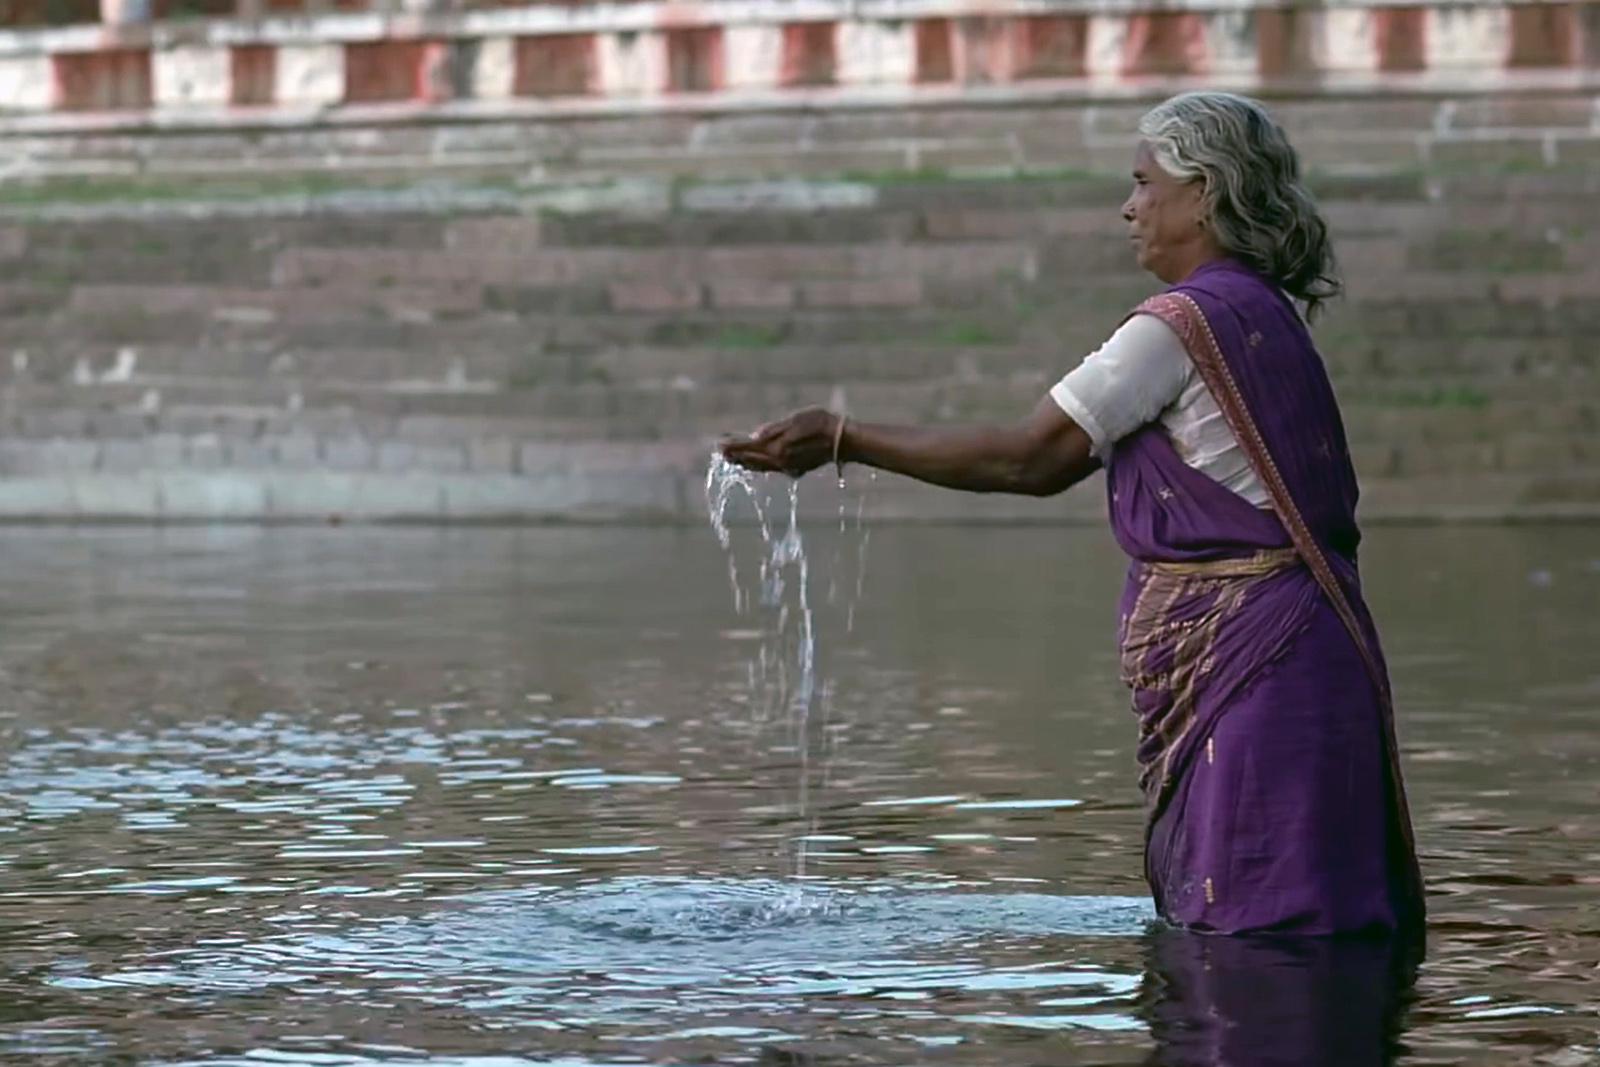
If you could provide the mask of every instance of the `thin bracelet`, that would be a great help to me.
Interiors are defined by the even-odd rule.
[[[838,420],[834,436],[833,447],[833,460],[838,477],[842,480],[844,476],[841,455],[841,448],[848,416],[841,415]]]

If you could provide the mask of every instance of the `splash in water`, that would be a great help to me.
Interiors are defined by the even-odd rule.
[[[809,795],[812,778],[811,730],[814,709],[820,704],[823,713],[822,732],[826,739],[829,692],[819,693],[815,612],[811,601],[810,566],[799,524],[799,480],[789,480],[787,522],[781,534],[775,532],[770,498],[765,500],[757,478],[715,452],[709,463],[706,482],[707,505],[712,528],[727,556],[736,612],[743,616],[753,607],[741,581],[729,523],[730,509],[738,493],[751,501],[763,550],[756,585],[756,606],[773,625],[762,627],[762,645],[751,667],[750,682],[758,724],[773,712],[783,714],[793,738],[793,749],[799,761],[798,814],[808,830],[796,842],[796,875],[804,875],[806,839],[814,828]],[[847,609],[848,626],[853,626],[855,602],[859,599],[864,571],[864,533],[857,565],[856,592]],[[846,508],[841,477],[840,532],[842,544],[846,530]],[[856,503],[856,529],[863,532],[865,496]],[[836,564],[828,599],[835,600],[839,568]]]

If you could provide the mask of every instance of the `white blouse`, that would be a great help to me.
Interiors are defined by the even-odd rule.
[[[1207,475],[1256,506],[1267,507],[1270,498],[1256,478],[1216,402],[1196,370],[1180,338],[1163,320],[1150,314],[1137,314],[1124,323],[1105,343],[1050,389],[1052,398],[1091,438],[1095,455],[1103,458],[1117,441],[1152,422],[1159,422],[1187,466]]]

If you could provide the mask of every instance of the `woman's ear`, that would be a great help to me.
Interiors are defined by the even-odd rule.
[[[1193,204],[1197,226],[1202,229],[1210,228],[1213,207],[1207,185],[1203,180],[1198,179],[1193,183],[1194,193],[1194,199]]]

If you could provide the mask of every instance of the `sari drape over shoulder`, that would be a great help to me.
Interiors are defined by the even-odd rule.
[[[1260,509],[1185,463],[1159,425],[1151,425],[1118,443],[1106,461],[1112,532],[1132,561],[1120,611],[1122,671],[1139,718],[1138,762],[1147,804],[1146,873],[1159,911],[1171,921],[1200,930],[1318,934],[1419,928],[1424,913],[1422,888],[1399,761],[1387,667],[1358,580],[1357,481],[1332,385],[1303,321],[1280,290],[1242,265],[1227,259],[1207,265],[1133,312],[1158,316],[1176,331],[1273,503]]]

